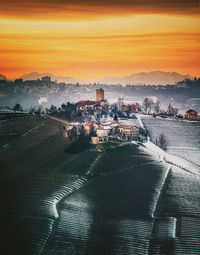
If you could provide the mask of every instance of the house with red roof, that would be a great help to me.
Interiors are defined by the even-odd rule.
[[[86,135],[90,135],[93,131],[94,130],[94,126],[95,122],[93,121],[91,122],[89,122],[84,125],[84,130]]]
[[[187,119],[194,120],[198,120],[199,118],[198,113],[194,110],[193,109],[189,109],[186,113],[186,115],[185,115]]]

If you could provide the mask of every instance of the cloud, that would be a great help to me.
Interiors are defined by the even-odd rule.
[[[200,9],[199,4],[199,0],[110,0],[65,0],[34,0],[36,1],[30,0],[31,1],[25,0],[0,0],[0,14],[5,17],[7,16],[18,17],[18,16],[22,17],[51,18],[55,15],[54,17],[59,19],[60,18],[64,19],[78,18],[82,19],[85,18],[106,15],[116,15],[146,13],[165,13],[170,14],[193,15],[198,15]]]

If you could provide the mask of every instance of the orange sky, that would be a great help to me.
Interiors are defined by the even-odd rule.
[[[0,0],[0,72],[9,78],[17,77],[25,73],[34,71],[41,72],[51,72],[57,75],[73,76],[77,79],[90,80],[107,76],[122,76],[137,72],[157,70],[170,71],[199,76],[200,42],[200,21],[198,0],[183,1],[175,0],[162,1],[154,0],[128,0],[120,1],[88,0],[84,1],[76,0],[60,0],[56,1],[46,0],[29,1],[13,0]]]

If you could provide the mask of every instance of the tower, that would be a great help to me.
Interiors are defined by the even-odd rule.
[[[100,89],[97,89],[96,92],[96,101],[98,102],[104,100],[104,91],[101,87]]]

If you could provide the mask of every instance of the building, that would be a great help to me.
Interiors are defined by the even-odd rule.
[[[101,87],[100,89],[97,89],[96,92],[96,101],[99,102],[104,100],[104,91]]]
[[[118,133],[118,126],[123,123],[117,121],[111,120],[103,123],[101,123],[99,124],[99,128],[102,128],[106,130],[107,128],[108,132],[108,135],[114,135]],[[101,132],[100,130],[99,132]]]
[[[129,140],[138,140],[139,138],[139,130],[136,126],[130,125],[126,125],[122,124],[120,125],[119,126],[119,135],[122,139]]]
[[[90,123],[86,123],[84,126],[84,130],[86,135],[90,135],[93,131],[94,127],[94,122],[88,122]]]
[[[100,126],[100,127],[96,129],[96,133],[98,137],[108,137],[108,136],[111,132],[112,128],[108,126]]]
[[[82,100],[82,101],[77,102],[77,110],[94,110],[94,109],[96,102],[95,101],[85,100],[87,101]]]
[[[108,101],[106,100],[101,100],[99,103],[102,107],[103,110],[108,111]]]
[[[80,135],[83,131],[83,125],[81,123],[77,122],[71,122],[68,127],[68,128],[73,127],[74,132],[76,135]]]
[[[194,110],[190,109],[186,112],[186,114],[185,115],[187,119],[195,120],[199,119],[198,113]]]
[[[63,137],[67,138],[68,137],[69,137],[67,130],[63,130]]]
[[[96,134],[96,131],[99,127],[101,123],[97,121],[95,121],[93,125],[93,130]]]
[[[98,136],[100,137],[95,136],[93,137],[91,137],[91,143],[93,144],[97,144],[104,143],[108,142],[108,137],[102,137]]]
[[[137,104],[131,104],[131,113],[135,113],[137,108],[136,105]]]
[[[68,137],[76,135],[78,135],[82,134],[84,129],[83,130],[83,125],[81,123],[77,122],[70,122],[69,124],[68,122],[66,126],[63,126],[63,136],[67,138]]]
[[[66,139],[67,138],[74,135],[74,127],[73,126],[69,126],[64,130],[63,131],[63,135]]]

